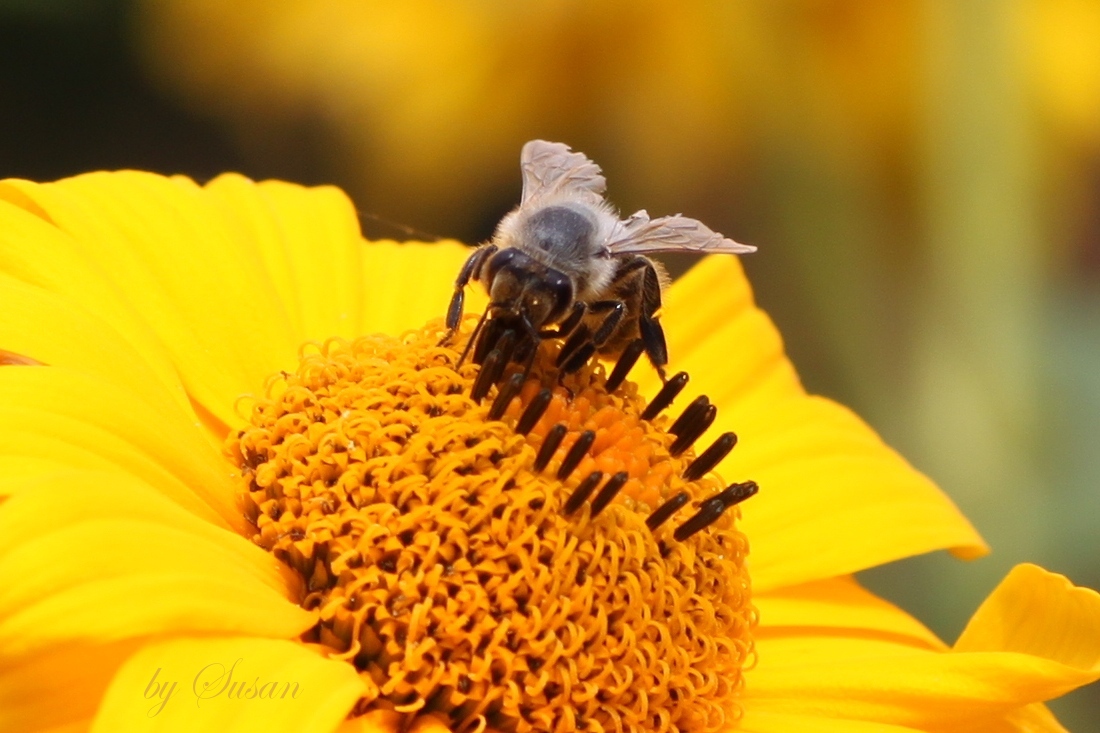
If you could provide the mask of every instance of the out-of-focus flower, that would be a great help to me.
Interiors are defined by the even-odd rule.
[[[1100,6],[1088,0],[1057,0],[1042,2],[1036,1],[1022,4],[1020,11],[1021,43],[1023,51],[1022,65],[1030,77],[1041,109],[1049,122],[1056,126],[1062,138],[1084,142],[1094,147],[1100,146],[1100,44],[1094,42],[1100,32]]]
[[[815,134],[840,156],[859,148],[897,152],[913,114],[915,4],[911,3],[682,3],[672,6],[654,1],[591,4],[578,1],[508,5],[489,2],[443,3],[421,0],[397,4],[340,0],[224,3],[184,0],[145,3],[139,40],[156,75],[210,112],[234,120],[242,141],[270,139],[306,116],[324,119],[336,133],[343,161],[339,168],[373,207],[416,222],[424,217],[410,207],[427,200],[453,224],[481,214],[486,198],[510,183],[515,150],[530,137],[565,139],[584,149],[598,149],[607,168],[624,171],[618,189],[623,201],[644,190],[652,207],[684,199],[659,200],[662,192],[683,189],[676,171],[691,170],[702,188],[721,181],[729,191],[729,174],[763,138],[784,138],[793,146]]]
[[[714,472],[686,481],[692,450],[674,456],[668,417],[639,419],[638,412],[659,384],[651,372],[609,395],[598,364],[555,389],[544,417],[525,434],[515,427],[539,386],[532,380],[494,421],[468,394],[476,366],[455,367],[457,351],[440,343],[442,313],[465,248],[361,240],[350,203],[337,191],[224,176],[201,188],[189,180],[131,172],[91,174],[50,184],[0,182],[0,455],[6,499],[0,507],[0,719],[5,729],[390,731],[411,715],[416,730],[590,730],[1060,730],[1039,702],[1100,677],[1100,595],[1032,566],[1020,566],[983,605],[952,649],[909,616],[858,587],[850,572],[939,547],[972,557],[986,547],[953,505],[847,410],[804,391],[733,258],[709,258],[670,289],[664,318],[675,363],[719,409],[714,432],[737,429],[741,443],[719,470],[759,482],[762,493],[689,538],[675,532],[684,519],[645,523],[657,505],[682,490],[698,505],[723,486]],[[621,475],[621,493],[572,508],[568,501],[592,472]],[[567,432],[544,472],[531,467],[555,423]],[[561,469],[583,429],[595,439],[574,473]]]

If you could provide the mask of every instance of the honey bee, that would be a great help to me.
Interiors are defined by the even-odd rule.
[[[466,348],[473,345],[476,362],[509,331],[516,350],[510,358],[531,360],[542,339],[566,336],[557,363],[563,373],[577,370],[596,353],[612,359],[633,343],[643,351],[664,380],[668,356],[665,338],[657,316],[667,276],[648,255],[663,252],[721,253],[740,254],[755,251],[755,247],[734,242],[693,219],[678,215],[651,218],[644,209],[622,220],[604,197],[606,182],[600,168],[585,156],[561,143],[534,140],[525,144],[520,155],[523,184],[520,204],[500,221],[491,240],[473,251],[459,272],[446,317],[449,338],[455,332],[463,314],[464,290],[471,279],[482,283],[491,299]]]

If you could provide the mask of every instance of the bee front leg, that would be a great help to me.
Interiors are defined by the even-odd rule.
[[[445,323],[448,330],[439,345],[446,344],[452,338],[460,323],[464,306],[464,290],[474,273],[479,270],[484,261],[498,250],[497,245],[487,244],[478,248],[468,257],[455,281],[454,291],[448,307]]]

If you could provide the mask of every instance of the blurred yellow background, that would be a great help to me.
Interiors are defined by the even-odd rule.
[[[61,33],[125,80],[107,88],[119,107],[117,129],[83,109],[104,99],[76,100],[74,115],[97,153],[78,146],[51,109],[34,107],[50,90],[26,86],[26,75],[0,71],[0,92],[17,120],[0,123],[0,174],[34,175],[88,162],[104,167],[132,165],[208,177],[220,163],[250,175],[339,183],[355,198],[368,234],[405,237],[382,220],[473,242],[485,238],[519,195],[518,151],[528,138],[559,139],[590,155],[608,174],[610,198],[624,211],[683,212],[760,251],[744,258],[761,303],[774,315],[808,387],[849,404],[957,501],[994,547],[993,556],[969,565],[934,555],[863,574],[864,582],[922,618],[949,641],[1000,577],[1015,563],[1029,559],[1095,588],[1100,587],[1100,14],[1097,0],[715,0],[533,3],[335,0],[142,0],[110,2],[106,15],[81,0],[35,3],[0,0],[0,42],[22,24],[32,24],[48,47]],[[1098,730],[1100,701],[1095,686],[1054,705],[1071,731]],[[72,91],[61,68],[44,82]],[[20,131],[45,150],[38,159]]]

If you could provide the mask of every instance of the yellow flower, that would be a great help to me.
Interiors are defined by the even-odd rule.
[[[240,0],[230,3],[201,0],[138,2],[137,39],[151,72],[168,92],[225,120],[246,140],[269,139],[318,113],[344,156],[355,162],[339,169],[378,213],[403,214],[412,221],[472,224],[510,179],[516,149],[528,138],[546,136],[573,140],[583,149],[601,148],[601,164],[631,173],[617,178],[617,199],[646,194],[646,202],[683,186],[672,170],[702,171],[704,180],[727,180],[730,170],[752,165],[751,154],[775,147],[777,137],[800,157],[808,141],[841,158],[869,148],[893,157],[903,154],[917,103],[912,93],[919,70],[920,5],[912,2],[847,2],[842,8],[801,2],[778,9],[769,3],[661,2],[657,0],[596,4],[575,0],[552,3],[441,3],[431,0],[388,3],[339,0]],[[414,210],[410,190],[435,202],[430,213]]]
[[[1061,730],[1040,703],[1100,677],[1100,596],[1031,565],[1016,568],[982,606],[951,649],[905,613],[859,588],[851,572],[941,547],[970,558],[986,547],[949,500],[842,407],[804,393],[769,320],[756,306],[734,258],[706,259],[669,290],[664,317],[674,367],[690,373],[689,391],[708,396],[719,412],[705,440],[735,430],[740,442],[717,471],[761,492],[690,536],[682,529],[722,485],[714,471],[687,481],[682,474],[697,454],[674,447],[669,417],[637,415],[660,385],[649,368],[609,395],[600,364],[551,390],[545,412],[520,428],[540,386],[531,381],[511,401],[469,398],[475,365],[453,369],[457,351],[439,343],[440,317],[466,250],[455,244],[363,243],[351,205],[339,191],[222,176],[203,188],[186,179],[129,172],[91,174],[51,184],[0,182],[0,492],[0,728],[7,730],[197,730],[390,731],[411,721],[411,730],[741,730],[752,731]],[[655,528],[645,525],[658,505],[683,490],[693,501]],[[593,439],[573,471],[561,468],[585,429]],[[569,501],[596,470],[605,475],[587,501]],[[559,423],[564,436],[556,451],[541,450]]]

